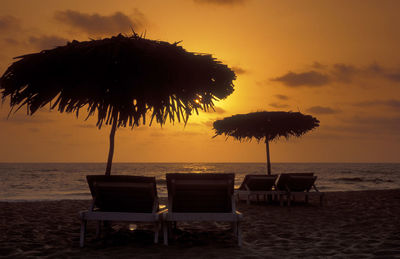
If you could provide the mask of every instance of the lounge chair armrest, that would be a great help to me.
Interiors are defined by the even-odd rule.
[[[242,221],[243,219],[243,214],[240,212],[236,210],[235,212],[237,216],[239,221]]]
[[[319,191],[314,183],[312,187],[315,189],[316,192],[320,192]]]
[[[163,209],[157,212],[158,215],[164,214],[168,212],[168,211],[167,207],[166,209]]]

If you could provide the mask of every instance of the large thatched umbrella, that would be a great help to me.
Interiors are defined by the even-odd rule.
[[[81,108],[87,109],[88,117],[97,113],[97,126],[99,130],[103,124],[111,125],[110,144],[106,175],[110,175],[114,146],[115,131],[118,127],[139,126],[140,122],[145,123],[147,113],[151,116],[150,125],[155,117],[156,122],[162,124],[169,120],[173,122],[177,119],[186,123],[193,110],[197,113],[199,109],[207,110],[213,107],[213,100],[223,99],[232,93],[235,73],[225,65],[214,59],[211,55],[187,52],[177,43],[171,44],[167,42],[146,39],[134,33],[132,36],[119,35],[115,37],[81,42],[73,41],[64,46],[18,57],[16,61],[9,67],[0,79],[0,88],[3,100],[9,96],[11,109],[27,106],[28,114],[32,115],[40,108],[53,101],[50,107],[59,111],[78,114]]]
[[[308,131],[319,126],[319,121],[310,115],[304,115],[299,112],[288,112],[278,111],[270,112],[265,111],[246,114],[239,114],[219,120],[215,121],[213,125],[216,135],[222,135],[231,136],[239,141],[244,140],[250,140],[254,137],[259,143],[262,139],[266,142],[267,164],[268,174],[271,175],[271,170],[269,148],[269,142],[275,139],[279,139],[281,137],[289,138],[290,136],[294,136],[298,137],[304,134]]]

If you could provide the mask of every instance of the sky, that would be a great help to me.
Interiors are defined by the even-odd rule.
[[[266,161],[265,144],[255,142],[239,142],[223,136],[213,137],[212,122],[232,115],[260,111],[290,111],[313,115],[320,120],[320,127],[299,138],[280,139],[270,144],[271,162],[400,162],[400,34],[398,30],[400,23],[400,0],[345,0],[331,1],[309,0],[300,1],[240,0],[57,0],[0,0],[0,75],[15,61],[13,57],[61,46],[72,40],[81,41],[111,37],[121,33],[130,36],[132,29],[150,39],[178,42],[188,51],[211,54],[236,72],[235,91],[227,98],[216,103],[216,111],[191,116],[187,125],[180,123],[161,125],[142,125],[137,128],[120,128],[116,131],[114,162],[262,162]],[[24,108],[9,116],[9,102],[6,98],[0,107],[0,162],[107,162],[110,127],[95,128],[96,120],[72,114],[60,114],[45,107],[32,116],[27,116]]]

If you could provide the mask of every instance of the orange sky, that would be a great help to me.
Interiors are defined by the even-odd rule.
[[[142,126],[134,130],[121,128],[117,131],[114,162],[265,162],[265,144],[243,143],[221,137],[213,138],[212,124],[214,120],[235,114],[266,110],[300,111],[317,117],[321,122],[320,127],[298,139],[280,140],[271,144],[271,162],[400,162],[399,150],[400,144],[400,34],[398,30],[400,23],[400,1],[375,0],[311,1],[223,0],[136,0],[60,0],[56,1],[2,0],[0,11],[0,74],[13,62],[12,57],[62,45],[73,39],[82,40],[95,39],[130,32],[130,25],[139,33],[146,32],[147,38],[173,42],[182,40],[181,45],[188,51],[210,53],[236,70],[235,92],[225,100],[217,103],[217,112],[191,116],[186,127],[182,124],[167,125],[162,128],[158,125]],[[84,116],[77,119],[73,114],[59,114],[46,108],[31,117],[25,115],[24,109],[7,119],[9,108],[7,99],[0,108],[0,162],[105,162],[107,156],[109,127],[96,128],[94,118],[84,122]]]

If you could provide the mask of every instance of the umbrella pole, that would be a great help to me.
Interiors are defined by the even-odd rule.
[[[111,172],[112,161],[113,157],[114,149],[114,144],[115,134],[117,126],[117,118],[114,118],[110,134],[110,142],[108,158],[106,170],[105,174],[106,176],[110,176]]]
[[[269,146],[269,142],[266,138],[265,143],[266,143],[266,147],[267,163],[267,167],[268,175],[271,175],[271,170],[270,157]]]

